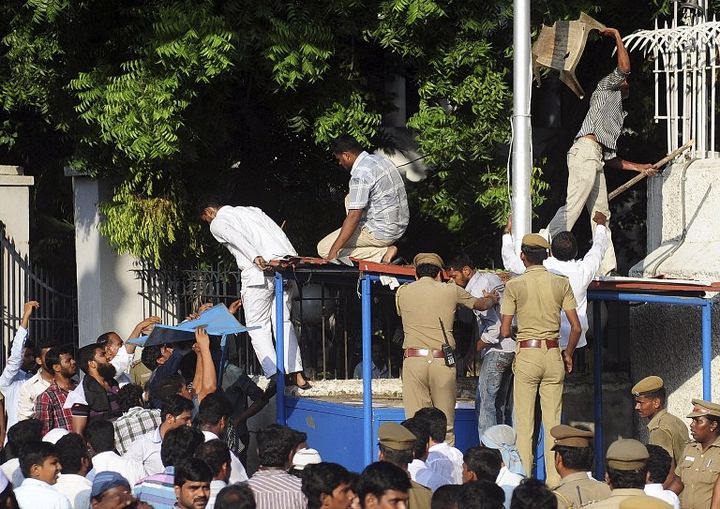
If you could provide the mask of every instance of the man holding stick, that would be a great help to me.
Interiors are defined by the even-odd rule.
[[[603,170],[605,165],[614,169],[634,171],[650,176],[657,174],[657,167],[647,163],[635,163],[621,159],[616,153],[617,139],[621,133],[626,112],[622,109],[622,100],[629,96],[629,86],[627,80],[631,69],[629,57],[619,32],[613,28],[605,28],[600,35],[614,38],[617,50],[617,68],[599,82],[591,97],[589,110],[572,146],[567,154],[568,172],[569,170],[566,203],[557,212],[548,225],[549,232],[553,236],[563,231],[570,231],[581,214],[584,204],[592,217],[597,210],[609,219],[611,215],[609,209],[606,182]],[[605,275],[613,271],[616,267],[614,247],[611,240],[597,274]],[[596,224],[591,219],[593,232]]]

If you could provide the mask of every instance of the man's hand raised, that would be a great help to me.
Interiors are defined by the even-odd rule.
[[[24,304],[23,309],[23,315],[21,321],[21,326],[26,330],[29,326],[29,320],[34,310],[40,308],[39,302],[35,301],[29,301]]]
[[[607,222],[607,218],[603,213],[599,211],[595,211],[595,213],[593,217],[593,220],[596,224],[605,226]]]

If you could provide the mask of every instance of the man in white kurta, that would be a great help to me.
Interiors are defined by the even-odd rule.
[[[241,273],[242,288],[241,293],[247,326],[261,326],[249,332],[256,355],[266,377],[274,376],[277,371],[277,361],[272,333],[277,328],[275,310],[274,279],[268,271],[267,261],[284,257],[288,255],[297,256],[296,251],[281,228],[259,208],[222,206],[209,201],[201,205],[201,218],[210,224],[210,230],[216,240],[228,248],[235,258]],[[300,387],[306,383],[301,374],[302,366],[300,351],[296,335],[290,319],[290,300],[287,286],[283,295],[284,321],[285,372],[290,373],[298,373],[296,381]]]

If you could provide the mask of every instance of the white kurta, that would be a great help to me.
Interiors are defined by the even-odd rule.
[[[6,429],[10,428],[19,420],[17,414],[19,392],[24,383],[32,376],[21,369],[23,357],[24,344],[27,337],[28,332],[24,327],[19,326],[12,343],[11,351],[1,375],[0,376],[0,390],[3,394],[5,399],[5,409],[7,413],[7,418]]]

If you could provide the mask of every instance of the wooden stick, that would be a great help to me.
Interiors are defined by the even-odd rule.
[[[652,165],[652,167],[658,169],[666,164],[690,148],[694,144],[694,140],[690,140],[686,144],[667,155],[662,159]],[[640,173],[629,181],[612,191],[608,196],[608,201],[611,200],[634,185],[648,176],[644,173]]]

